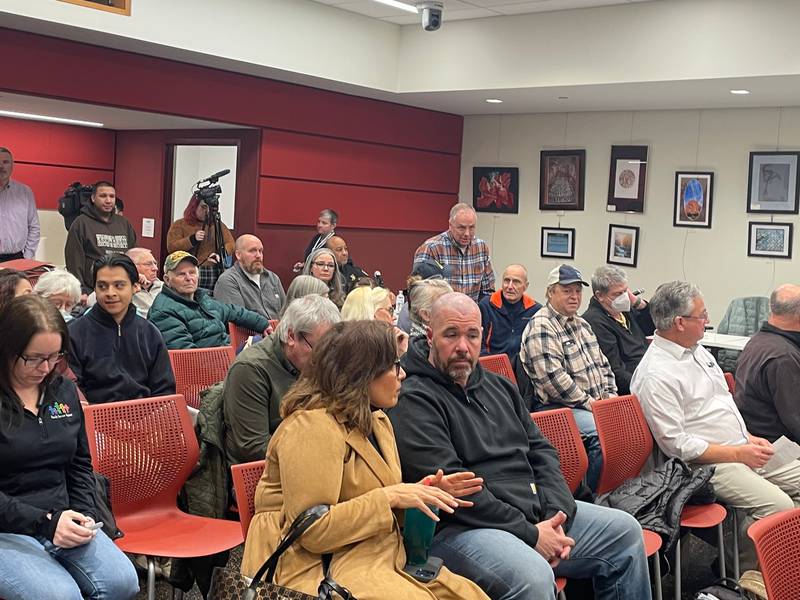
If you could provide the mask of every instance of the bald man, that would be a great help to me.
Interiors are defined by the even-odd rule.
[[[279,277],[274,273],[264,268],[263,261],[263,245],[259,238],[250,234],[245,234],[236,239],[234,252],[237,262],[220,276],[214,288],[213,296],[219,302],[237,305],[258,313],[270,320],[279,318],[279,313],[285,299],[285,292]]]
[[[737,362],[735,400],[749,431],[756,436],[765,438],[772,443],[782,435],[800,444],[800,398],[797,393],[800,388],[800,286],[785,283],[774,290],[770,298],[770,316],[768,320],[746,345]]]
[[[369,276],[362,268],[354,264],[352,259],[349,254],[349,249],[344,239],[337,235],[333,235],[326,244],[326,247],[331,250],[334,254],[339,267],[339,275],[342,280],[342,286],[346,294],[356,287],[362,278],[368,278]]]
[[[482,299],[479,304],[483,328],[481,348],[481,354],[486,355],[506,353],[513,364],[520,351],[522,334],[532,317],[543,306],[525,293],[529,285],[527,269],[520,264],[513,264],[506,267],[502,276],[501,289]]]
[[[558,454],[531,420],[527,407],[512,381],[482,369],[478,361],[481,342],[481,315],[477,305],[466,295],[454,292],[441,296],[432,306],[427,338],[413,338],[403,362],[407,375],[396,407],[388,413],[394,428],[405,482],[420,481],[425,474],[441,468],[445,474],[471,470],[485,482],[482,490],[466,498],[474,505],[449,515],[442,511],[430,554],[441,557],[451,570],[476,582],[494,600],[555,599],[554,575],[593,580],[597,600],[648,600],[651,596],[648,571],[639,523],[630,515],[617,510],[574,500],[560,470]]]

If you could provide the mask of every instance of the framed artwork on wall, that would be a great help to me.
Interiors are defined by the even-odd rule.
[[[611,147],[611,154],[607,211],[614,212],[628,212],[643,213],[647,165],[648,146],[618,146]]]
[[[639,227],[624,225],[610,224],[609,229],[607,251],[607,263],[612,264],[636,268],[638,259],[639,234],[640,230]]]
[[[712,215],[713,183],[714,172],[677,171],[675,177],[674,218],[673,225],[677,227],[689,227],[710,228]]]
[[[541,246],[540,255],[544,258],[557,258],[574,259],[575,247],[575,228],[541,227]]]
[[[749,222],[748,256],[754,257],[766,257],[791,259],[792,253],[793,223]]]
[[[477,213],[478,212],[519,214],[519,169],[515,167],[473,167],[473,205]]]
[[[586,151],[582,149],[574,150],[545,150],[540,152],[540,185],[539,206],[540,210],[584,210],[584,200],[585,162]]]
[[[749,164],[747,213],[775,213],[798,214],[798,191],[800,191],[800,179],[798,179],[798,160],[800,156],[800,152],[750,152]]]

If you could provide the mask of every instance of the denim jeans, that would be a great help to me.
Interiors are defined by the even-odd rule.
[[[479,529],[461,530],[446,528],[435,536],[430,554],[440,557],[450,570],[476,582],[492,600],[555,600],[554,575],[573,578],[593,579],[596,600],[649,600],[651,596],[650,580],[640,524],[626,512],[577,501],[578,510],[568,533],[576,542],[567,560],[563,561],[553,570],[543,556],[513,534],[498,529]]]
[[[46,539],[17,534],[0,533],[0,597],[6,600],[80,600],[85,597],[94,600],[127,600],[135,597],[139,590],[138,578],[133,564],[102,531],[98,531],[97,536],[89,543],[69,549],[58,548]]]

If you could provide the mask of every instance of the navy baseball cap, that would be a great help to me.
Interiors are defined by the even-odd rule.
[[[558,283],[564,285],[575,283],[580,283],[584,286],[588,286],[590,284],[583,280],[581,272],[574,267],[566,264],[562,264],[550,271],[547,282],[547,286],[548,286]]]
[[[447,279],[452,273],[452,268],[448,265],[444,265],[433,259],[427,259],[422,261],[415,263],[412,270],[411,275],[418,275],[423,279],[442,278]]]

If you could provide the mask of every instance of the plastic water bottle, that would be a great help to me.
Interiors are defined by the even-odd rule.
[[[404,295],[402,290],[400,290],[396,297],[394,316],[395,323],[397,322],[398,318],[402,311],[405,300]]]

